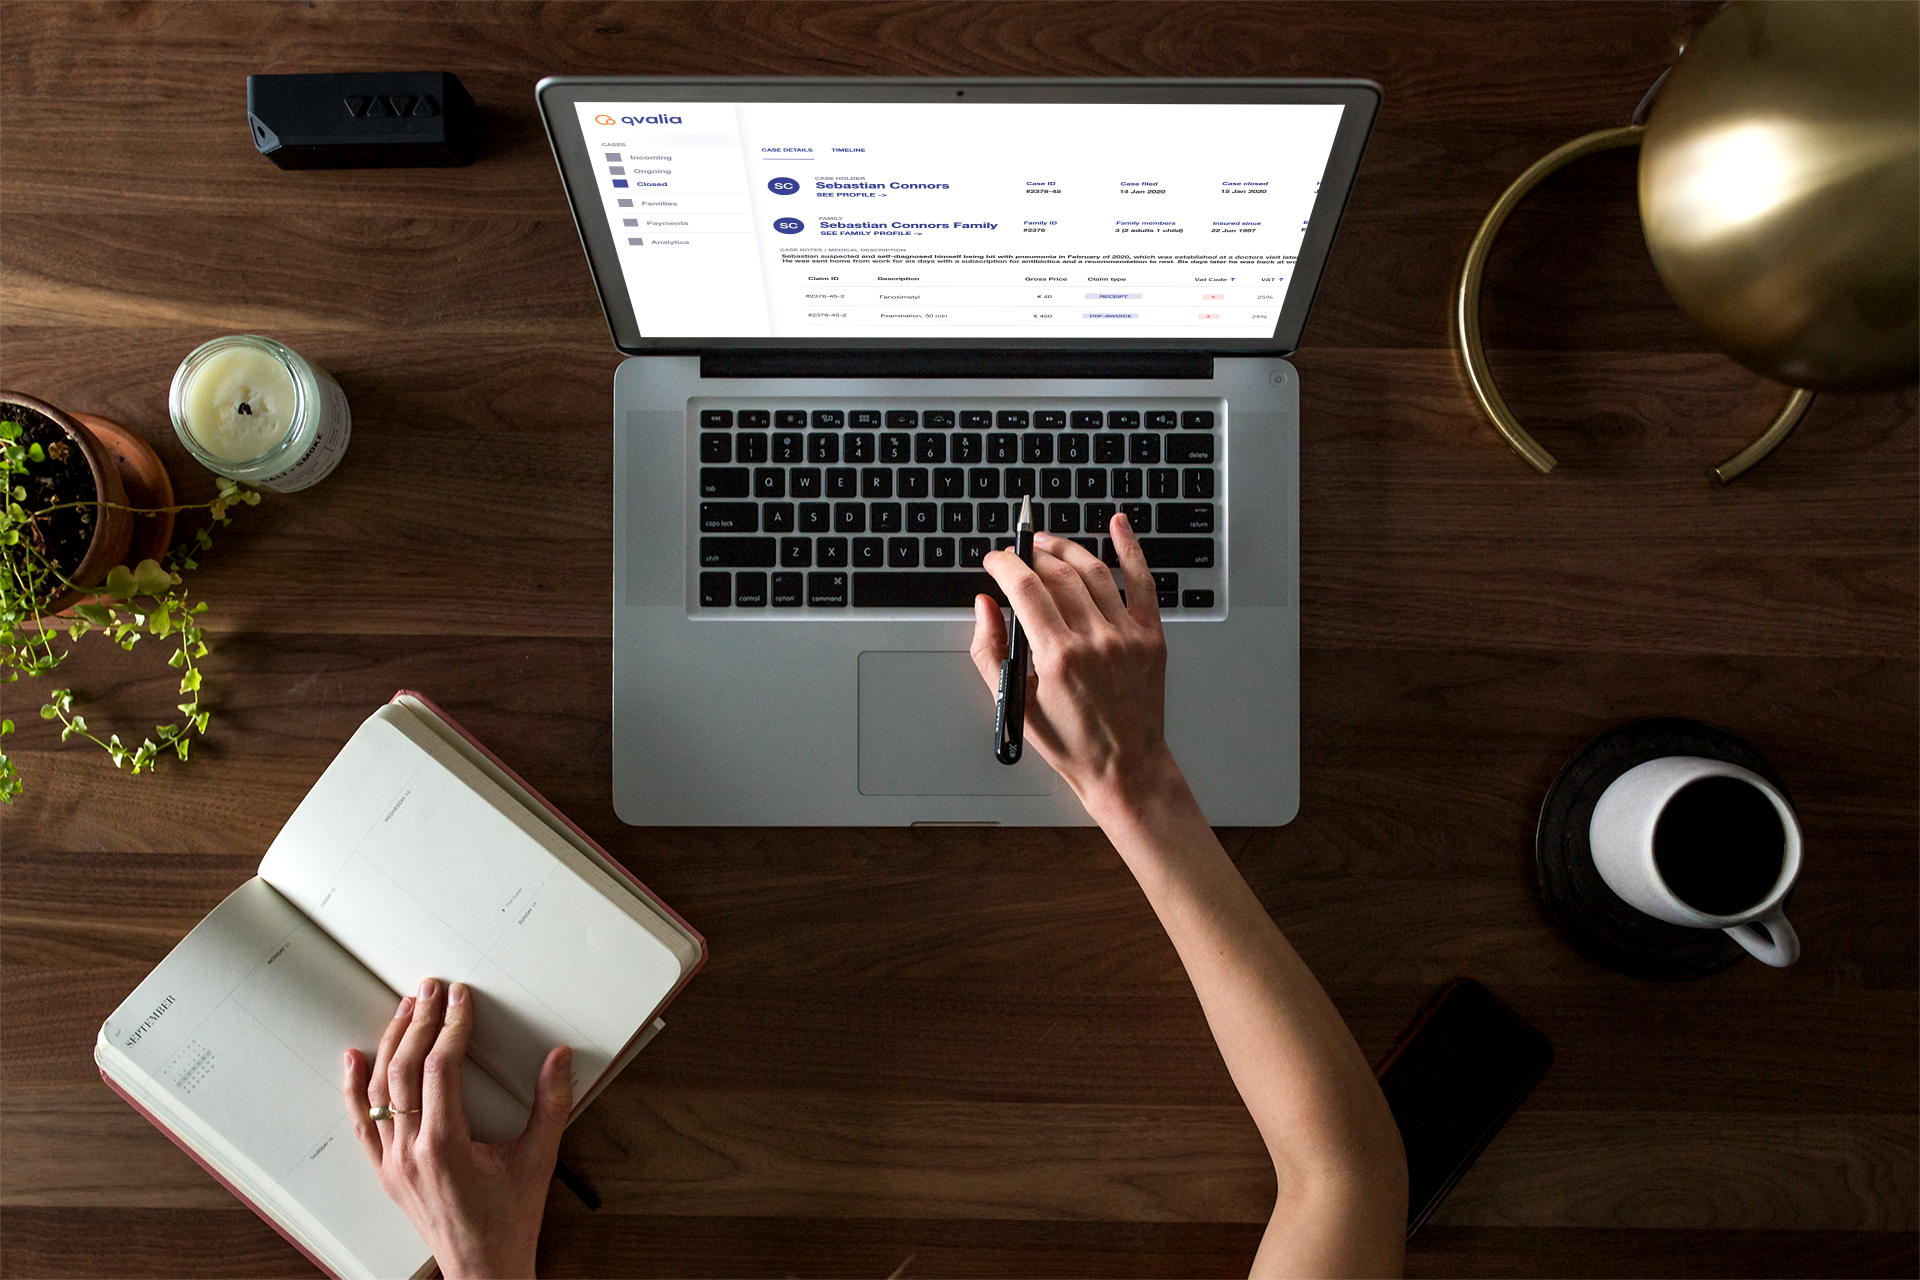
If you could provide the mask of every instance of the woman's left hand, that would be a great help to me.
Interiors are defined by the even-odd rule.
[[[461,1071],[473,1030],[473,1002],[466,984],[422,980],[417,996],[403,999],[383,1035],[371,1066],[357,1049],[346,1050],[344,1093],[359,1141],[378,1172],[382,1186],[432,1248],[443,1277],[532,1277],[538,1236],[560,1140],[572,1107],[571,1050],[563,1046],[550,1051],[539,1077],[535,1104],[523,1134],[511,1143],[475,1143],[464,1115]],[[391,1117],[373,1121],[369,1108],[392,1108]]]

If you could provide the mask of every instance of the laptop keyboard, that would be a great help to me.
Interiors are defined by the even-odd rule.
[[[1225,617],[1225,405],[1154,402],[954,402],[903,407],[899,402],[841,402],[828,407],[705,400],[691,406],[692,457],[690,608],[707,615],[789,611],[865,616],[971,609],[975,594],[1004,598],[979,564],[992,549],[1011,546],[1022,497],[1032,497],[1036,527],[1073,539],[1111,566],[1118,566],[1107,527],[1116,510],[1126,512],[1147,556],[1162,611],[1173,617]]]

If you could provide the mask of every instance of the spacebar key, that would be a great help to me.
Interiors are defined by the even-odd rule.
[[[857,572],[852,575],[855,608],[950,608],[971,609],[976,595],[984,593],[1004,605],[1006,598],[988,574],[976,572]]]

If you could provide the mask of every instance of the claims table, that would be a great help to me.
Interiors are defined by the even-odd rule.
[[[1790,444],[1728,490],[1705,475],[1771,417],[1783,394],[1711,351],[1664,298],[1638,237],[1631,154],[1584,160],[1530,197],[1500,241],[1484,303],[1502,390],[1563,463],[1543,479],[1510,454],[1473,407],[1447,341],[1448,293],[1478,218],[1526,163],[1583,131],[1621,123],[1709,6],[1112,4],[10,4],[0,8],[0,333],[6,386],[125,422],[157,444],[190,497],[211,487],[169,434],[164,393],[177,360],[215,333],[269,333],[335,373],[355,405],[353,449],[323,486],[246,512],[205,561],[215,732],[190,764],[136,780],[45,731],[32,686],[6,691],[28,794],[5,815],[0,882],[0,1270],[8,1274],[310,1275],[306,1262],[100,1084],[88,1056],[98,1022],[188,928],[240,881],[350,729],[399,686],[427,690],[707,933],[714,953],[655,1043],[567,1137],[564,1156],[605,1198],[597,1214],[554,1191],[540,1258],[546,1275],[1244,1275],[1272,1200],[1274,1179],[1170,948],[1118,860],[1093,831],[630,830],[609,806],[610,344],[531,97],[544,73],[1372,76],[1386,100],[1297,361],[1302,375],[1303,807],[1286,829],[1221,833],[1248,878],[1376,1057],[1441,981],[1476,975],[1547,1031],[1556,1067],[1410,1248],[1412,1274],[1913,1274],[1916,1268],[1917,494],[1914,395],[1821,397]],[[1808,861],[1792,910],[1806,958],[1783,973],[1748,962],[1702,983],[1651,986],[1594,967],[1546,920],[1530,881],[1532,823],[1556,766],[1593,733],[1644,714],[1687,714],[1734,730],[1769,755],[1801,803]],[[243,118],[246,73],[429,68],[456,71],[479,102],[486,153],[469,169],[282,173],[253,151]],[[157,653],[128,661],[89,640],[69,671],[99,720],[152,724],[176,699]]]

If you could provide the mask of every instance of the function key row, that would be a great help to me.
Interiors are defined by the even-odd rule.
[[[843,461],[854,464],[1012,464],[1043,465],[1052,463],[1150,466],[1160,464],[1212,464],[1215,460],[1215,436],[1211,433],[1162,435],[1145,433],[1129,436],[1080,433],[1014,435],[1008,432],[910,435],[902,432],[826,434],[779,432],[768,435],[705,431],[699,434],[699,457],[702,464],[761,463],[832,465]]]
[[[707,409],[699,413],[702,430],[806,430],[835,430],[845,428],[860,430],[950,430],[955,429],[1019,431],[1028,429],[1129,430],[1213,430],[1215,423],[1214,411],[1066,410],[924,410],[741,410]]]

